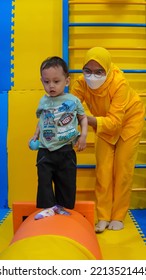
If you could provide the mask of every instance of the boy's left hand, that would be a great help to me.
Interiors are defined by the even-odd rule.
[[[77,151],[81,151],[85,149],[86,147],[86,137],[82,135],[80,135],[75,145],[76,148],[77,146]]]

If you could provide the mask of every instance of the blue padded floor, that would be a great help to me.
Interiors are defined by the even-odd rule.
[[[145,243],[146,246],[146,209],[135,209],[128,211],[132,214],[131,215],[130,214],[131,218],[133,221],[135,225],[135,226],[139,232],[139,233],[141,236],[141,237]]]
[[[11,209],[7,208],[0,208],[0,224],[2,224],[7,217],[11,211]]]

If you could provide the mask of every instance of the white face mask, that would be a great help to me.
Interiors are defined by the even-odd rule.
[[[99,76],[98,78],[96,74],[96,78],[94,74],[91,74],[90,77],[88,77],[85,75],[84,74],[84,78],[86,82],[91,89],[98,89],[105,81],[107,77],[107,75],[105,76]]]

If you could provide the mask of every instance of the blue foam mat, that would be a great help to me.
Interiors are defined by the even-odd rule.
[[[135,226],[139,232],[139,233],[141,236],[141,237],[145,243],[146,245],[146,209],[132,209],[134,210],[130,210],[129,213],[131,213],[132,216],[130,217],[132,218],[134,223],[135,223]]]
[[[0,226],[2,224],[7,217],[11,211],[11,209],[7,208],[0,208]]]

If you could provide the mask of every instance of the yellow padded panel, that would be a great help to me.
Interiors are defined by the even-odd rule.
[[[9,92],[9,101],[8,130],[8,184],[9,186],[8,191],[8,195],[9,207],[11,207],[13,201],[18,201],[22,200],[27,201],[34,201],[36,196],[37,180],[36,166],[35,165],[37,152],[29,149],[28,146],[29,139],[33,136],[37,123],[37,119],[35,115],[36,110],[39,101],[44,92],[45,91],[13,91]]]
[[[41,62],[48,56],[57,55],[61,56],[62,42],[62,0],[43,0],[43,2],[40,0],[22,0],[20,1],[16,1],[15,9],[14,26],[14,89],[17,90],[38,89],[42,88],[40,81],[39,67]]]

